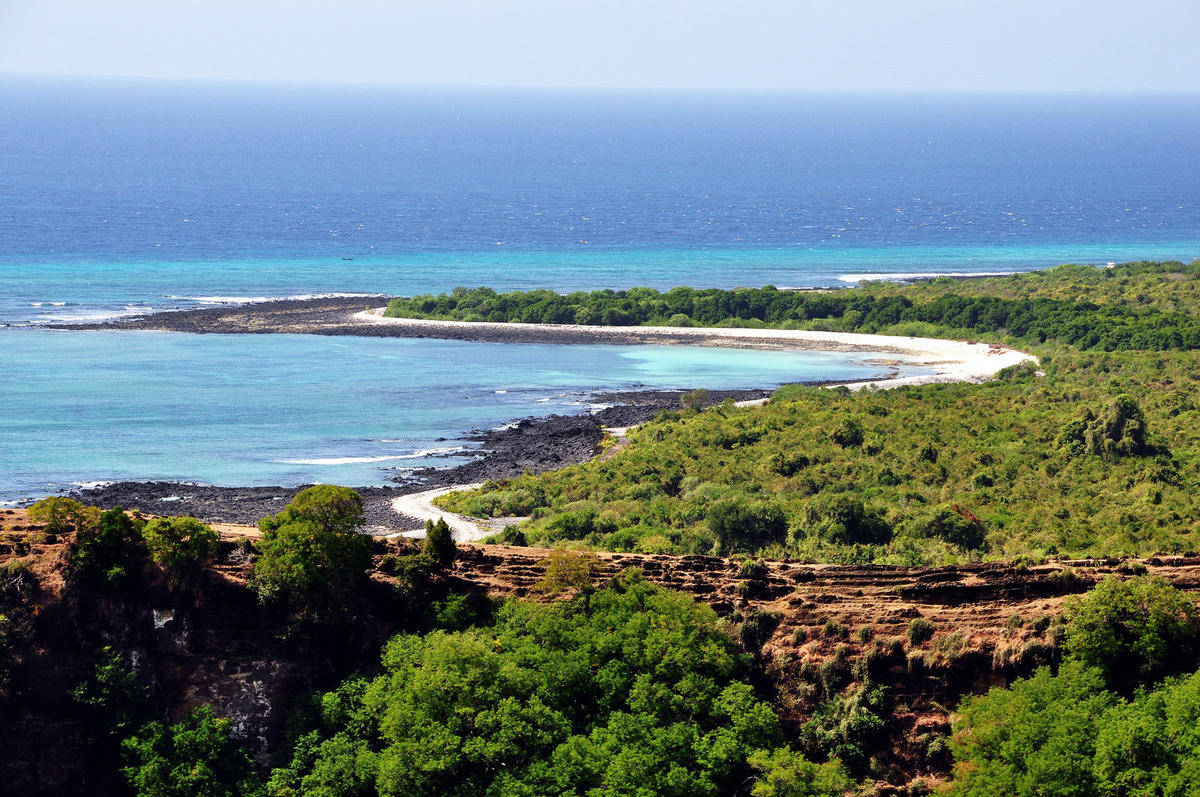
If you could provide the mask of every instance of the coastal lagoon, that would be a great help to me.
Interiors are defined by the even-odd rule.
[[[255,335],[233,337],[37,330],[39,325],[315,294],[409,294],[485,284],[501,289],[571,290],[645,285],[839,287],[866,276],[1006,273],[1061,263],[1199,257],[1200,107],[1187,95],[889,95],[638,93],[220,85],[3,78],[0,93],[10,123],[0,128],[0,325],[0,433],[0,498],[8,501],[99,479],[177,479],[240,485],[321,481],[378,485],[392,468],[446,463],[466,432],[534,414],[583,411],[589,391],[642,387],[767,387],[791,380],[868,378],[880,373],[860,355],[600,346],[542,346]]]
[[[181,480],[232,486],[327,482],[361,486],[382,484],[398,469],[462,462],[450,455],[471,448],[462,438],[467,430],[492,428],[524,416],[582,412],[596,390],[689,387],[762,388],[797,380],[866,379],[888,372],[869,352],[835,353],[668,346],[504,344],[418,339],[335,337],[312,335],[198,335],[156,332],[81,332],[14,328],[0,330],[0,383],[5,384],[5,404],[0,416],[0,500],[12,501],[100,480]]]

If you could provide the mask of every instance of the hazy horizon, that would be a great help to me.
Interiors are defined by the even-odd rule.
[[[1189,0],[1161,0],[1133,9],[1117,1],[1017,0],[1003,4],[961,4],[943,0],[827,2],[823,0],[763,0],[747,10],[714,0],[651,0],[632,9],[617,3],[578,5],[547,0],[401,0],[385,3],[374,0],[259,0],[162,3],[151,0],[119,0],[101,5],[80,0],[0,0],[0,74],[14,75],[424,87],[548,88],[638,90],[897,92],[1179,92],[1200,89],[1200,56],[1190,38],[1200,26],[1200,6]]]

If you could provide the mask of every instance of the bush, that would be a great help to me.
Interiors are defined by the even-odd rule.
[[[969,550],[981,549],[984,545],[986,532],[982,522],[967,510],[959,506],[943,504],[936,507],[931,511],[917,518],[905,526],[905,530],[908,535],[920,538],[936,538]]]
[[[1085,596],[1069,599],[1064,608],[1065,625],[1064,648],[1067,655],[1099,670],[1113,689],[1130,693],[1138,684],[1147,684],[1169,673],[1195,667],[1200,630],[1200,612],[1190,596],[1174,588],[1166,580],[1156,576],[1142,576],[1124,580],[1110,575]]]
[[[352,614],[356,591],[371,563],[371,539],[357,531],[364,521],[361,496],[347,488],[324,485],[307,489],[298,494],[282,512],[259,523],[264,535],[258,543],[259,557],[252,568],[251,583],[262,601],[282,604],[295,612],[299,619],[319,623],[339,622]]]
[[[806,530],[810,535],[842,545],[865,544],[884,544],[892,538],[892,530],[880,509],[866,506],[860,497],[842,493],[831,495],[820,495],[809,501],[805,508]]]
[[[216,717],[206,705],[190,710],[180,722],[168,726],[161,722],[151,722],[123,741],[122,746],[127,765],[122,770],[130,786],[139,797],[242,797],[255,793],[258,789],[249,757],[230,735],[232,723],[229,719]]]
[[[62,534],[76,532],[87,527],[94,526],[98,521],[100,512],[97,508],[85,506],[75,500],[59,496],[55,496],[40,500],[29,507],[28,512],[30,519],[45,526],[45,531],[52,534]]]
[[[151,559],[162,568],[171,584],[179,587],[194,588],[203,569],[217,552],[218,536],[211,527],[191,517],[154,518],[144,527],[143,534]]]
[[[843,448],[861,446],[864,439],[864,431],[860,420],[852,415],[843,418],[831,434],[832,441]]]
[[[787,532],[787,522],[785,514],[778,506],[767,502],[749,502],[742,499],[727,499],[713,505],[707,514],[707,524],[716,539],[717,554],[724,555],[735,552],[754,552],[768,545],[785,542]]]
[[[100,514],[97,524],[78,527],[76,540],[69,555],[67,574],[68,582],[83,590],[97,589],[115,594],[130,588],[140,576],[147,559],[147,553],[142,534],[142,522],[126,514],[119,506]]]
[[[853,772],[865,772],[871,752],[876,749],[886,731],[886,724],[882,716],[884,695],[882,688],[866,683],[861,683],[847,693],[837,695],[820,706],[801,730],[800,736],[805,748],[813,752],[841,760]]]
[[[592,587],[594,577],[600,566],[599,557],[589,552],[584,552],[556,549],[546,558],[539,563],[544,571],[543,578],[535,584],[535,590],[551,595],[558,595],[569,590],[585,591]]]
[[[839,760],[835,759],[822,764],[814,763],[799,753],[786,748],[779,748],[772,751],[760,750],[750,756],[749,762],[759,774],[750,792],[753,797],[841,797],[854,787],[854,783]]]
[[[934,624],[929,620],[925,618],[914,618],[909,624],[907,634],[910,645],[917,646],[922,644],[930,639],[933,635],[935,628]]]
[[[452,564],[458,553],[452,531],[444,518],[440,518],[436,521],[426,521],[423,552],[433,558],[440,566],[447,567]]]

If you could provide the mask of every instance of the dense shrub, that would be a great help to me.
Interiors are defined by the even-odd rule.
[[[98,522],[100,511],[94,507],[88,507],[72,499],[59,496],[53,496],[41,500],[31,505],[28,509],[30,519],[45,526],[46,533],[61,534],[77,532],[85,528],[93,526]]]
[[[884,544],[892,538],[892,530],[881,509],[866,506],[861,498],[850,494],[840,493],[832,495],[821,495],[810,501],[805,508],[805,533],[842,545],[863,544]]]
[[[217,552],[218,536],[211,527],[191,517],[154,518],[144,527],[143,534],[151,559],[162,568],[170,583],[176,586],[190,588],[195,586],[204,567]]]
[[[772,503],[739,499],[727,499],[714,504],[707,512],[707,525],[716,539],[717,553],[724,554],[741,551],[752,552],[770,544],[784,542],[787,534],[787,520],[782,510]]]
[[[259,556],[254,565],[250,582],[262,601],[280,603],[292,610],[301,620],[323,623],[345,620],[353,611],[357,589],[371,563],[371,540],[358,531],[364,520],[361,496],[348,488],[323,485],[301,491],[282,512],[261,522],[262,537],[258,544]]]
[[[1064,610],[1066,624],[1064,647],[1066,654],[1101,672],[1112,688],[1127,692],[1172,672],[1195,668],[1200,638],[1200,613],[1192,596],[1177,590],[1161,577],[1141,576],[1124,580],[1111,575],[1083,597],[1068,600]]]
[[[872,751],[877,748],[886,730],[883,705],[884,695],[880,687],[864,682],[858,684],[844,694],[839,694],[822,704],[802,728],[800,736],[805,749],[814,753],[836,758],[845,763],[851,771],[864,772]]]
[[[912,520],[905,528],[905,533],[918,538],[935,538],[966,549],[973,550],[982,548],[985,542],[986,532],[982,522],[971,513],[960,506],[943,504]]]
[[[250,760],[237,741],[230,737],[232,723],[229,719],[216,717],[206,705],[190,710],[180,722],[170,725],[159,722],[148,723],[122,743],[126,765],[122,770],[131,788],[138,797],[248,797],[260,792]]]
[[[101,513],[95,525],[88,524],[78,528],[75,542],[70,551],[67,577],[72,585],[85,590],[97,589],[112,593],[124,591],[130,588],[139,578],[147,560],[147,553],[142,534],[143,521],[127,514],[119,506]]]
[[[290,764],[274,772],[268,790],[273,795],[328,794],[434,795],[535,794],[643,794],[691,796],[732,794],[751,772],[749,758],[755,751],[776,749],[780,738],[778,718],[739,678],[743,664],[710,609],[680,594],[659,589],[631,576],[589,598],[548,604],[513,601],[500,608],[495,627],[394,638],[384,651],[381,675],[369,681],[351,681],[317,701],[317,727],[300,738]]]
[[[851,790],[855,785],[839,761],[835,759],[822,764],[816,764],[794,751],[781,748],[770,752],[763,750],[756,752],[748,760],[758,773],[751,791],[752,797],[841,797]]]

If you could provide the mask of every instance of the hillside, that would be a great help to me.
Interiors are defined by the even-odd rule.
[[[868,676],[887,692],[877,711],[886,718],[886,733],[873,741],[877,793],[913,781],[945,778],[949,759],[943,753],[930,754],[931,741],[948,736],[950,711],[961,696],[1008,682],[1057,657],[1056,623],[1065,597],[1084,592],[1105,575],[1150,571],[1189,591],[1200,589],[1200,556],[1153,558],[1144,562],[1076,561],[1029,567],[989,563],[939,568],[815,565],[691,556],[599,554],[590,568],[589,581],[600,586],[628,568],[637,568],[649,582],[688,594],[716,610],[735,640],[753,657],[752,679],[777,708],[788,735],[794,738],[832,690],[851,688]],[[3,612],[8,621],[11,662],[0,710],[8,741],[0,767],[8,792],[26,794],[111,793],[111,770],[88,754],[89,718],[70,697],[97,649],[115,650],[127,657],[142,680],[153,685],[153,713],[176,721],[198,703],[232,719],[241,744],[261,762],[277,760],[287,747],[290,716],[312,690],[327,690],[352,672],[373,672],[379,646],[394,632],[419,625],[421,610],[395,591],[394,561],[412,548],[377,541],[360,621],[331,635],[289,636],[286,612],[260,605],[245,581],[253,558],[235,536],[224,541],[195,598],[172,592],[151,572],[128,597],[85,606],[64,584],[69,539],[47,539],[45,531],[18,509],[0,513],[0,567],[6,575]],[[453,567],[436,577],[438,593],[485,593],[497,598],[541,596],[550,549],[462,545]],[[931,638],[911,642],[909,628],[917,617],[932,623]]]

